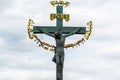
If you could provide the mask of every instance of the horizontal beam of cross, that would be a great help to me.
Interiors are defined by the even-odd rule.
[[[58,29],[58,27],[54,26],[33,26],[33,32],[34,34],[43,33],[43,32],[39,30],[41,30],[45,31],[49,33],[53,33],[57,31]],[[71,27],[73,26],[69,27],[65,26],[66,27],[62,27],[61,30],[63,34],[68,34],[78,29],[81,29],[75,34],[85,34],[86,32],[86,27]]]

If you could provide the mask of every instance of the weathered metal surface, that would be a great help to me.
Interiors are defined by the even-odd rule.
[[[52,33],[52,34],[58,30],[58,28],[54,26],[33,26],[33,33],[36,34],[43,33],[43,32],[39,30],[42,29],[44,31],[49,32],[47,33]],[[68,34],[78,29],[79,29],[81,30],[74,34],[85,34],[86,32],[86,27],[69,27],[65,26],[67,27],[62,27],[61,30],[63,33],[64,34]]]

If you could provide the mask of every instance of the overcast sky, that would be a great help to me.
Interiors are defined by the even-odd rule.
[[[70,6],[64,9],[64,13],[68,13],[71,15],[71,19],[68,23],[64,22],[64,25],[71,26],[86,26],[86,23],[91,20],[93,21],[93,34],[92,32],[91,38],[82,45],[80,47],[65,49],[65,53],[64,76],[64,80],[74,80],[72,79],[81,80],[120,80],[120,35],[119,37],[120,31],[120,0],[67,0],[71,2]],[[0,55],[0,80],[55,80],[56,74],[55,75],[56,68],[55,64],[51,61],[52,57],[53,57],[54,53],[47,51],[42,48],[37,46],[32,40],[28,39],[27,32],[27,23],[28,19],[33,19],[37,25],[55,25],[55,21],[50,22],[49,18],[49,14],[55,12],[55,7],[53,7],[49,4],[50,0],[0,0]],[[39,38],[41,38],[41,40],[49,42],[54,44],[54,39],[51,38],[45,35],[39,35]],[[80,35],[76,35],[66,39],[66,43],[69,42],[73,42],[77,40],[81,37]]]

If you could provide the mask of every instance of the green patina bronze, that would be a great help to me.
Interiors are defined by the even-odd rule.
[[[54,38],[56,42],[55,52],[54,52],[55,54],[52,60],[52,61],[56,63],[56,80],[63,80],[63,71],[64,57],[64,49],[65,41],[66,37],[68,37],[74,34],[85,34],[86,30],[86,27],[74,27],[76,26],[72,27],[70,26],[63,27],[63,19],[57,18],[56,21],[56,26],[33,26],[33,32],[34,34],[38,34],[43,33],[50,36]],[[63,5],[58,4],[56,7],[57,11],[56,14],[63,14]],[[59,15],[58,16],[59,18]]]

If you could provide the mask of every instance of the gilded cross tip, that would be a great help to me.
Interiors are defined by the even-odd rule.
[[[70,4],[71,3],[63,0],[55,0],[57,1],[52,1],[50,2],[52,6],[60,5],[63,6],[68,7]]]

